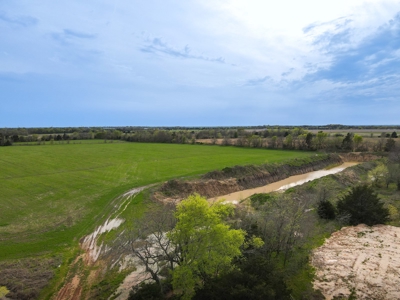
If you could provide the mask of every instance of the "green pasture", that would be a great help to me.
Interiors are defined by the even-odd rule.
[[[310,156],[308,152],[256,149],[200,145],[155,144],[133,143],[87,143],[53,144],[48,143],[40,146],[0,147],[0,260],[55,253],[76,244],[80,237],[88,233],[113,210],[113,199],[132,188],[159,182],[178,177],[193,176],[228,166],[272,162],[279,162],[297,157]],[[131,209],[135,209],[139,213],[144,209],[142,202],[137,199]]]

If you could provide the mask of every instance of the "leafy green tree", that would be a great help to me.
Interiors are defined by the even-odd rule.
[[[293,147],[293,136],[290,134],[288,134],[285,138],[284,142],[284,146],[287,148],[292,149]]]
[[[379,187],[381,187],[381,183],[385,183],[387,188],[391,181],[391,180],[388,168],[386,164],[384,163],[379,163],[377,167],[370,171],[368,173],[374,186]]]
[[[362,142],[363,141],[363,137],[361,135],[355,134],[353,138],[354,146],[355,151],[357,148],[358,150],[358,148]]]
[[[221,276],[212,281],[208,281],[202,288],[197,290],[194,300],[224,299],[229,300],[256,299],[265,300],[278,300],[291,299],[290,292],[285,283],[283,272],[261,253],[257,252],[247,256],[242,259],[236,261],[237,268],[228,273]]]
[[[276,148],[277,146],[277,136],[273,136],[271,139],[271,142],[270,147],[272,148]]]
[[[384,206],[377,195],[371,187],[367,185],[360,185],[352,188],[350,192],[338,201],[337,205],[338,213],[343,216],[348,216],[348,223],[351,225],[357,225],[363,223],[369,226],[377,224],[383,224],[389,220],[389,211]]]
[[[395,131],[391,134],[391,138],[397,138],[398,136],[396,132]]]
[[[323,149],[325,146],[325,142],[327,138],[328,134],[322,131],[319,131],[316,136],[316,137],[315,141],[317,150],[319,149]]]
[[[306,140],[307,148],[310,149],[312,148],[312,142],[313,136],[311,132],[308,132],[306,138]]]
[[[190,299],[194,295],[195,287],[201,287],[205,282],[221,273],[232,269],[232,262],[233,258],[241,254],[241,247],[244,243],[245,235],[245,231],[231,229],[228,225],[224,223],[224,219],[232,215],[234,211],[234,206],[227,204],[217,203],[210,205],[206,199],[196,194],[195,194],[178,204],[175,216],[177,220],[176,226],[172,231],[168,233],[168,237],[176,246],[178,250],[178,266],[172,272],[172,284],[175,292],[182,294],[182,299]]]
[[[303,237],[306,232],[306,228],[303,227],[303,221],[306,217],[305,212],[307,205],[306,201],[291,197],[289,194],[280,194],[266,202],[262,205],[258,206],[257,213],[249,217],[252,219],[252,223],[257,225],[258,231],[256,234],[260,236],[265,243],[263,249],[266,255],[270,258],[276,257],[282,255],[284,265],[290,258],[294,249],[304,241]]]

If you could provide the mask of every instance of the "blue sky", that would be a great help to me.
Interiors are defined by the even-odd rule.
[[[0,94],[1,108],[0,127],[114,126],[119,125],[146,126],[200,126],[338,124],[400,124],[400,1],[386,0],[379,1],[343,0],[330,1],[310,0],[289,0],[273,1],[255,0],[171,1],[153,0],[140,1],[134,0],[102,1],[0,0]]]

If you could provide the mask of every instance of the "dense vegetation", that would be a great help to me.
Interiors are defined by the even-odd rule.
[[[383,166],[388,168],[386,160],[366,163],[350,168],[341,174],[331,175],[288,190],[284,193],[256,194],[237,208],[235,217],[225,218],[225,223],[246,233],[246,241],[241,248],[241,254],[231,262],[231,269],[225,269],[196,281],[194,299],[325,299],[320,293],[312,289],[313,271],[308,262],[311,249],[322,244],[323,238],[344,225],[364,223],[369,225],[389,223],[394,225],[400,223],[398,209],[400,209],[396,182],[392,181],[387,186],[383,185],[377,186],[377,178],[367,175],[379,173]],[[168,272],[162,281],[166,288],[160,290],[159,286],[152,284],[143,284],[131,295],[130,299],[145,299],[151,295],[152,299],[162,299],[168,294],[170,299],[180,299],[180,289],[176,289]],[[262,239],[256,245],[251,242],[255,239]],[[359,185],[360,180],[364,183]]]
[[[233,145],[241,147],[268,148],[278,148],[309,150],[344,151],[389,151],[394,144],[399,126],[356,126],[329,125],[325,126],[269,126],[247,127],[223,127],[209,128],[195,127],[191,128],[177,127],[162,127],[158,128],[138,127],[100,127],[58,128],[28,128],[0,129],[0,146],[21,145],[27,145],[47,143],[69,143],[76,140],[122,140],[132,142],[173,143],[185,144],[190,143],[207,143],[227,145]]]
[[[348,224],[353,225],[364,224],[371,226],[378,224],[385,224],[389,219],[389,212],[388,208],[384,207],[384,203],[382,202],[374,191],[372,187],[364,184],[352,188],[350,192],[340,199],[337,204],[338,213],[342,219],[345,219]]]

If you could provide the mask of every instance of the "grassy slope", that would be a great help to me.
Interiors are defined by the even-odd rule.
[[[311,154],[304,152],[193,145],[153,144],[119,143],[103,144],[81,143],[83,144],[60,144],[24,147],[0,147],[0,259],[15,258],[60,251],[76,242],[83,235],[89,232],[111,208],[109,204],[117,196],[131,188],[161,181],[176,177],[197,175],[211,170],[239,164],[259,164],[267,162],[277,162],[297,157],[303,157]],[[141,203],[137,203],[137,209],[141,210]]]

